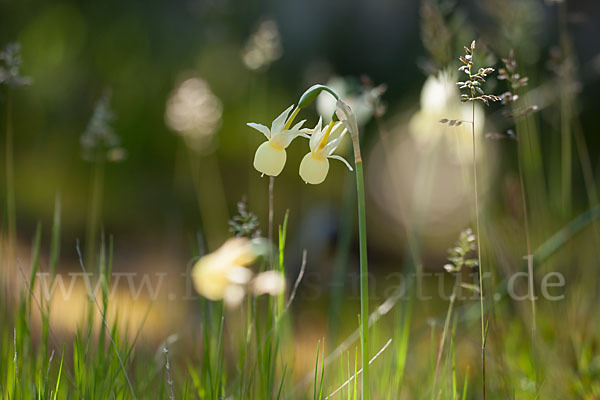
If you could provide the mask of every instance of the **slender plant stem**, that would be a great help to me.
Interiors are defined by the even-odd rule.
[[[570,85],[571,85],[571,74],[568,67],[561,75],[560,88],[561,94],[560,99],[561,143],[562,190],[562,207],[564,216],[568,216],[571,206],[572,178],[572,134],[571,130],[572,114],[572,101]],[[558,8],[560,43],[564,63],[569,62],[568,57],[572,57],[567,25],[567,4],[559,4]]]
[[[104,160],[100,159],[94,163],[90,203],[88,213],[88,217],[85,248],[85,261],[87,265],[94,269],[96,265],[96,246],[98,225],[101,217],[104,180]]]
[[[538,387],[537,372],[535,366],[537,357],[536,348],[536,339],[537,323],[535,298],[534,285],[533,256],[531,248],[531,242],[530,237],[526,196],[522,164],[521,139],[519,133],[519,129],[517,129],[517,152],[519,176],[524,225],[526,239],[527,253],[526,257],[528,269],[529,296],[531,304],[531,347],[532,357],[534,364],[536,391]]]
[[[574,133],[574,137],[578,152],[587,193],[588,197],[589,207],[592,208],[599,203],[594,174],[589,154],[589,151],[585,137],[583,133],[580,120],[577,118]],[[596,236],[596,243],[598,244],[600,240],[600,232],[596,222],[593,223],[594,232]]]
[[[525,232],[527,251],[528,272],[529,290],[529,294],[532,312],[532,325],[531,329],[532,339],[532,348],[535,348],[536,324],[536,311],[534,287],[533,266],[532,260],[529,259],[532,257],[531,243],[530,238],[525,188],[521,156],[522,156],[520,138],[518,138],[517,145],[517,152],[519,176],[521,195],[521,199],[523,211],[523,216]]]
[[[165,368],[167,376],[167,383],[169,387],[170,391],[169,398],[171,400],[175,400],[175,398],[173,386],[174,383],[171,377],[171,371],[169,359],[168,355],[168,351],[167,347],[163,347],[163,352],[165,356]]]
[[[361,342],[362,364],[363,373],[362,380],[362,400],[368,400],[369,396],[369,375],[368,366],[369,362],[368,335],[368,320],[369,316],[368,295],[368,268],[367,257],[366,226],[365,198],[364,181],[364,177],[362,160],[355,161],[357,188],[358,222],[359,226],[360,254],[360,283],[361,305]],[[360,155],[360,149],[358,154]]]
[[[110,329],[106,320],[106,316],[105,311],[103,311],[93,291],[89,292],[90,302],[95,304],[107,334],[111,342],[116,355],[134,400],[137,400],[137,398],[131,382],[127,373],[127,370],[118,350],[117,346]],[[80,248],[79,241],[77,238],[76,245],[76,250],[78,257],[79,263],[82,270],[85,278],[87,287],[91,287],[87,270],[84,264],[82,254]]]
[[[270,246],[269,255],[269,261],[271,269],[275,269],[275,258],[273,246],[273,231],[274,209],[274,192],[275,176],[269,176],[268,196],[269,198],[268,223],[268,241]],[[274,315],[276,315],[276,306],[274,303]]]
[[[477,162],[476,153],[475,126],[475,103],[472,101],[472,139],[473,161],[474,194],[475,202],[476,225],[477,233],[477,244],[478,262],[479,284],[480,304],[481,320],[481,336],[482,344],[481,348],[482,362],[482,381],[483,399],[486,400],[486,375],[485,348],[486,338],[484,316],[484,295],[482,267],[480,231],[479,205],[478,198]]]
[[[570,103],[567,95],[563,94],[561,97],[561,148],[562,152],[561,156],[562,176],[562,191],[563,199],[562,204],[564,215],[568,215],[571,203],[571,153],[572,153],[571,146],[570,112]],[[569,89],[564,88],[567,84],[563,82],[563,92],[565,92]]]
[[[14,175],[13,135],[12,116],[12,99],[10,87],[7,92],[6,109],[6,137],[5,150],[7,197],[6,201],[7,205],[8,235],[7,265],[5,270],[9,271],[8,267],[15,262],[16,244],[16,203],[15,198]]]
[[[269,176],[269,200],[268,223],[268,237],[269,243],[273,243],[273,227],[274,205],[274,188],[275,176]]]
[[[314,85],[305,92],[301,97],[298,103],[298,108],[304,108],[313,101],[320,92],[324,90],[330,93],[337,101],[337,110],[331,119],[337,119],[340,115],[344,115],[346,125],[351,135],[354,153],[354,159],[357,188],[357,200],[359,233],[360,251],[360,280],[361,302],[360,324],[361,340],[361,360],[363,375],[361,389],[361,398],[364,400],[369,400],[369,375],[368,371],[369,359],[368,333],[369,325],[368,286],[367,243],[365,201],[364,176],[358,128],[355,117],[350,109],[339,97],[332,89],[322,85]]]
[[[436,398],[435,394],[439,369],[441,362],[444,347],[449,327],[450,320],[455,302],[459,285],[459,277],[457,273],[454,287],[450,299],[450,301],[446,315],[443,332],[440,341],[435,370],[433,386],[432,395],[432,399],[439,398],[439,394]]]

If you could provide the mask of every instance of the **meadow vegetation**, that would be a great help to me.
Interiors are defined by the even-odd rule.
[[[580,115],[586,104],[577,94],[600,74],[597,67],[578,64],[565,1],[485,1],[485,15],[474,17],[453,2],[423,0],[419,3],[421,44],[425,55],[418,62],[424,73],[419,94],[409,93],[396,103],[386,101],[394,93],[368,79],[337,78],[298,85],[289,97],[278,96],[259,112],[256,105],[268,94],[270,68],[281,58],[284,50],[276,21],[264,19],[240,48],[237,62],[251,72],[252,100],[233,119],[208,82],[192,72],[181,79],[164,101],[164,121],[178,145],[173,188],[183,182],[195,215],[191,230],[175,235],[189,261],[174,271],[160,264],[135,283],[117,265],[120,239],[103,216],[107,207],[115,207],[109,179],[128,157],[126,133],[116,129],[118,88],[100,92],[77,148],[89,174],[86,211],[73,244],[65,241],[65,230],[73,229],[70,203],[57,187],[51,218],[40,218],[34,229],[19,225],[24,186],[19,180],[19,131],[20,90],[35,90],[39,77],[28,77],[28,50],[13,42],[0,52],[0,77],[4,157],[1,201],[0,392],[1,399],[126,399],[600,399],[599,232],[597,140]],[[235,133],[241,145],[240,168],[224,169],[218,154],[220,129]],[[549,48],[538,46],[528,29],[540,26],[540,9],[554,17],[555,43]],[[327,189],[334,206],[324,214],[304,215],[299,203],[321,198]],[[496,35],[481,33],[479,17],[497,24]],[[152,286],[151,279],[166,277],[172,291],[163,297],[164,286]],[[168,318],[177,314],[184,323],[170,327]],[[249,176],[243,191],[239,182]],[[113,288],[129,283],[125,291]]]

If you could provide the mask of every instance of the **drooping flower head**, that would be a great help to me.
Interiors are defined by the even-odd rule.
[[[311,135],[309,143],[310,151],[303,159],[300,165],[299,172],[301,177],[306,183],[315,184],[322,183],[326,178],[329,168],[329,158],[340,160],[352,171],[352,167],[343,157],[333,154],[341,142],[347,130],[344,125],[344,123],[339,121],[330,123],[324,129],[322,126],[322,118],[320,118]]]
[[[290,127],[293,120],[299,111],[299,107],[290,115],[294,106],[292,105],[278,116],[273,122],[270,129],[264,125],[256,123],[247,123],[248,126],[257,130],[265,135],[267,141],[260,145],[255,153],[254,164],[255,169],[263,174],[271,176],[276,176],[280,174],[285,164],[287,156],[285,150],[295,138],[299,136],[308,137],[302,129],[305,119]]]

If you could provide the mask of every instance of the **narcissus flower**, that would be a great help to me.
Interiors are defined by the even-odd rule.
[[[227,241],[218,249],[214,252],[206,255],[198,260],[192,270],[193,282],[196,290],[203,296],[211,300],[222,300],[229,286],[233,286],[247,283],[252,278],[252,273],[247,267],[254,262],[258,255],[251,241],[245,238],[235,238]]]
[[[320,118],[311,135],[309,143],[310,151],[303,159],[300,164],[299,173],[301,177],[306,183],[315,184],[322,183],[326,178],[329,168],[329,158],[340,160],[352,171],[352,167],[343,157],[333,154],[343,138],[344,135],[347,131],[342,122],[332,122],[322,129],[322,118]]]
[[[212,301],[223,300],[228,307],[234,307],[240,304],[248,291],[256,295],[268,294],[277,295],[285,290],[285,280],[279,271],[268,271],[257,275],[249,268],[259,256],[268,254],[268,245],[264,239],[232,238],[225,242],[219,249],[199,259],[194,266],[192,272],[193,283],[197,292]]]
[[[292,105],[282,113],[273,121],[270,129],[263,125],[255,123],[248,123],[247,125],[257,130],[265,135],[267,141],[260,145],[255,153],[254,164],[255,169],[263,174],[274,176],[279,175],[283,169],[287,158],[285,150],[294,139],[299,136],[308,137],[302,129],[305,120],[299,122],[291,128],[291,123],[299,110],[297,107],[295,112],[290,117],[290,113],[295,106]]]
[[[257,275],[257,276],[252,282],[252,287],[255,295],[270,294],[268,295],[277,296],[285,290],[285,280],[283,276],[280,272],[276,271],[266,271]]]
[[[472,105],[458,102],[460,94],[455,82],[456,78],[453,72],[451,73],[442,72],[436,76],[430,76],[423,85],[420,98],[420,110],[414,114],[409,123],[409,128],[417,146],[417,150],[422,153],[429,154],[441,142],[450,149],[450,156],[455,164],[471,163],[472,143],[472,138],[470,121],[472,120]],[[485,114],[480,104],[475,104],[475,118],[477,122],[475,126],[475,136],[477,141],[483,141]],[[439,121],[444,118],[460,120],[461,124],[450,129]],[[485,159],[485,146],[477,146],[482,150],[477,153],[479,159]]]

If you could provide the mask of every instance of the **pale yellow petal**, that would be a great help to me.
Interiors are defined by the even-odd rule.
[[[211,300],[218,300],[222,299],[225,290],[229,284],[227,273],[230,266],[222,262],[222,258],[217,254],[213,253],[201,258],[195,265],[192,272],[192,275],[194,286],[197,292],[203,296]]]
[[[243,286],[237,285],[229,285],[224,292],[223,298],[225,305],[229,308],[235,308],[239,306],[245,296],[245,290]]]
[[[264,174],[272,176],[278,176],[283,169],[286,161],[286,153],[284,149],[277,149],[274,147],[267,141],[260,145],[255,153],[254,166],[256,170]]]
[[[307,183],[314,184],[318,184],[322,183],[325,179],[327,175],[329,168],[329,163],[327,158],[319,159],[315,158],[312,153],[308,153],[303,159],[300,164],[299,173],[302,179]]]
[[[199,259],[193,267],[192,275],[194,286],[198,293],[211,300],[219,300],[223,299],[226,289],[233,284],[245,284],[252,278],[252,271],[244,267],[253,262],[258,255],[255,250],[256,246],[249,240],[245,238],[234,238],[228,240],[217,250]]]
[[[267,294],[274,296],[278,295],[284,292],[285,288],[285,278],[280,272],[276,271],[267,271],[261,273],[253,280],[252,287],[254,294],[258,295]]]

